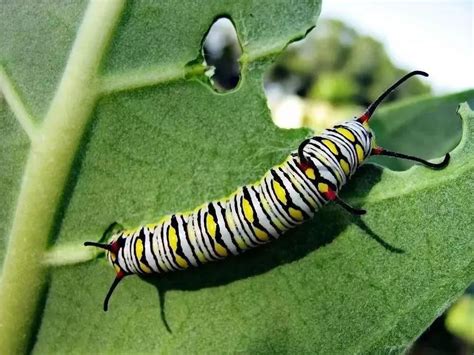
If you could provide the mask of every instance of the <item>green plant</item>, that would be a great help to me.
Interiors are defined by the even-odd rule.
[[[283,351],[358,352],[402,350],[473,280],[471,226],[472,205],[465,198],[472,190],[473,114],[465,104],[461,112],[465,122],[463,139],[446,170],[435,172],[417,167],[399,174],[371,165],[363,169],[345,192],[346,199],[369,210],[363,220],[354,219],[334,206],[323,210],[314,220],[266,248],[217,264],[149,280],[127,279],[117,290],[106,315],[100,306],[113,274],[103,258],[81,246],[84,240],[96,240],[113,220],[131,226],[153,221],[167,213],[190,209],[209,199],[224,196],[238,186],[255,180],[280,160],[308,134],[306,130],[281,130],[272,125],[262,87],[262,77],[277,54],[291,41],[302,36],[313,25],[320,8],[319,1],[289,3],[285,1],[233,2],[132,2],[98,0],[85,3],[2,4],[0,27],[0,84],[4,100],[0,103],[1,161],[0,190],[4,203],[0,208],[0,259],[3,263],[0,291],[0,354],[32,350],[37,353],[92,352],[274,352]],[[224,14],[232,18],[242,45],[241,82],[234,92],[219,95],[209,86],[200,61],[200,42],[215,17]],[[381,240],[405,251],[401,254],[392,252]],[[445,119],[458,120],[454,113]]]

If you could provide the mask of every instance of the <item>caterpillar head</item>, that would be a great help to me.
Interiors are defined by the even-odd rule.
[[[113,223],[104,233],[101,239],[109,239],[110,237],[110,242],[107,244],[92,242],[89,241],[84,243],[85,246],[92,246],[106,250],[106,254],[107,258],[114,268],[116,272],[116,276],[104,300],[104,311],[108,311],[108,303],[111,296],[114,290],[118,284],[123,278],[129,274],[126,270],[125,263],[123,259],[123,253],[120,253],[120,251],[124,246],[124,240],[120,234],[116,233],[118,228],[123,229],[119,224]]]

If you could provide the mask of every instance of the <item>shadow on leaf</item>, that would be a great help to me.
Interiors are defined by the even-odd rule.
[[[353,222],[389,252],[401,253],[403,251],[389,244],[368,227],[360,217],[353,217],[344,210],[334,205],[329,205],[318,212],[313,219],[288,232],[279,239],[263,247],[251,250],[237,257],[232,256],[225,260],[200,266],[199,268],[191,268],[185,271],[147,277],[142,277],[143,280],[155,286],[158,293],[161,317],[167,330],[172,331],[166,320],[165,303],[166,292],[170,290],[190,291],[210,287],[215,287],[225,285],[235,281],[259,275],[279,266],[296,261],[324,246],[329,244]],[[364,198],[370,190],[381,178],[382,168],[372,165],[362,166],[349,184],[353,185],[343,195],[357,196],[360,200]]]

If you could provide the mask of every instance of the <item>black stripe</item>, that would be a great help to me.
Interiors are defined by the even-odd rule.
[[[234,234],[229,226],[226,218],[226,214],[227,210],[226,208],[222,206],[220,202],[217,202],[217,203],[220,207],[221,215],[226,229],[229,233],[230,238],[233,245],[236,249],[238,251],[244,251],[238,245],[238,243],[236,242]]]
[[[268,213],[264,207],[262,202],[261,199],[261,192],[257,191],[257,188],[250,187],[255,194],[257,200],[259,204],[261,209],[272,227],[277,233],[279,235],[283,233],[284,231],[277,227],[272,220],[271,216]],[[256,186],[261,190],[261,185],[260,186]],[[270,232],[269,234],[273,237],[273,236]]]
[[[206,214],[202,213],[203,208],[202,208],[198,210],[197,215],[197,227],[200,228],[200,232],[202,244],[206,250],[209,257],[206,257],[206,253],[202,253],[207,259],[211,261],[214,260],[218,260],[220,259],[218,255],[214,255],[216,254],[213,250],[209,250],[210,246],[212,249],[212,245],[207,245],[212,243],[208,240],[211,239],[211,238],[207,231],[205,224],[206,224],[205,217],[205,215]]]
[[[162,222],[157,228],[157,239],[159,256],[161,260],[164,264],[169,270],[167,271],[173,271],[174,269],[173,265],[170,263],[168,259],[166,255],[165,243],[163,231],[164,229],[164,225]],[[160,243],[161,241],[162,250],[160,250]],[[166,265],[170,264],[170,266]]]
[[[215,249],[216,244],[217,244],[226,250],[227,254],[232,254],[225,244],[222,239],[222,235],[220,231],[220,225],[219,227],[216,211],[212,201],[211,203],[208,204],[208,214],[212,217],[214,222],[216,226],[216,233],[214,238],[211,237],[209,231],[208,232],[208,233],[213,244]],[[207,227],[207,222],[206,224],[206,229]]]
[[[169,242],[169,231],[170,225],[166,225],[167,224],[163,223],[164,228],[163,229],[163,243],[164,241],[163,247],[165,256],[169,263],[172,269],[176,270],[180,270],[181,269],[177,263],[174,257],[174,252],[173,252]]]
[[[146,240],[145,231],[146,226],[144,226],[140,228],[139,233],[137,239],[140,239],[142,243],[143,248],[141,260],[138,260],[151,270],[153,270],[151,266],[149,264],[146,258],[146,243],[145,238]],[[141,269],[140,264],[138,264],[138,265],[141,271]]]
[[[277,198],[276,194],[273,190],[273,176],[270,176],[270,178],[264,180],[262,186],[267,196],[268,196],[267,201],[269,204],[271,209],[277,218],[280,223],[283,224],[286,229],[292,228],[296,225],[292,221],[288,220],[282,202]]]
[[[243,199],[246,199],[249,203],[251,207],[254,220],[254,222],[252,223],[248,221],[244,213],[244,218],[247,223],[248,224],[249,224],[253,235],[256,240],[256,243],[260,244],[262,243],[266,243],[266,241],[263,241],[258,238],[255,231],[254,227],[259,228],[270,236],[270,234],[259,222],[257,213],[253,205],[252,199],[248,191],[248,187],[244,185],[243,190],[243,197],[241,206],[243,212]]]
[[[155,228],[151,229],[149,229],[149,245],[150,251],[152,255],[154,261],[156,265],[159,274],[166,271],[162,269],[158,261],[158,257],[155,253],[153,249],[153,241]]]
[[[278,182],[280,185],[285,191],[286,198],[287,200],[286,209],[285,211],[290,219],[295,226],[300,223],[299,221],[295,222],[293,222],[295,220],[291,216],[289,212],[289,208],[293,208],[299,210],[301,209],[292,201],[291,195],[285,186],[281,178],[277,173],[275,168],[271,170],[274,180]],[[301,211],[305,217],[306,218],[310,217],[303,211]],[[282,170],[278,168],[278,172]],[[291,185],[291,180],[290,183]]]
[[[300,197],[309,210],[313,210],[313,208],[309,202],[307,198],[292,182],[287,172],[282,169],[281,168],[280,172],[284,175],[287,180],[291,185],[294,190]],[[306,216],[305,218],[310,218],[310,216],[301,208],[295,204],[293,203],[295,209],[301,210],[302,214]]]
[[[180,234],[179,228],[179,224],[177,220],[176,215],[171,216],[171,221],[170,223],[171,227],[175,230],[177,238],[177,243],[176,254],[185,260],[188,265],[188,266],[193,264],[190,261],[186,256],[182,248]]]
[[[235,215],[234,222],[239,233],[239,234],[247,247],[252,248],[258,245],[248,235],[245,225],[242,221],[243,217],[241,214],[241,208],[239,208],[239,195],[237,192],[233,197],[230,203],[230,210],[234,217],[234,213]]]
[[[315,180],[309,179],[301,169],[298,164],[295,158],[289,166],[290,172],[293,172],[293,176],[301,182],[303,181],[306,187],[307,192],[309,190],[308,194],[313,198],[318,206],[318,208],[322,206],[323,201],[320,197],[314,183],[319,178],[318,173],[318,169],[314,170]]]
[[[179,215],[181,216],[177,216],[182,219],[181,220],[184,232],[184,236],[189,246],[190,246],[191,252],[198,266],[202,264],[198,257],[197,256],[194,246],[189,237],[188,230],[188,220],[185,219],[183,215]]]

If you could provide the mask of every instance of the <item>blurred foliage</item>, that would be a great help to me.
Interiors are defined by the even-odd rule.
[[[239,82],[240,78],[240,66],[238,61],[242,53],[235,28],[228,18],[220,18],[211,26],[203,44],[203,56],[207,65],[214,68],[212,73],[211,82],[218,91],[227,91],[235,88]]]
[[[474,345],[474,285],[471,285],[467,293],[463,296],[452,306],[447,314],[446,321],[446,326],[451,332],[472,345]]]
[[[338,20],[323,20],[318,23],[318,28],[308,35],[306,39],[291,46],[279,59],[267,79],[271,82],[279,82],[283,90],[296,92],[300,96],[327,101],[335,105],[342,105],[351,103],[366,106],[371,102],[387,87],[407,71],[395,66],[388,56],[382,43],[368,36],[362,35],[349,26]],[[431,93],[431,88],[415,77],[389,97],[387,101],[391,101],[416,95]]]

